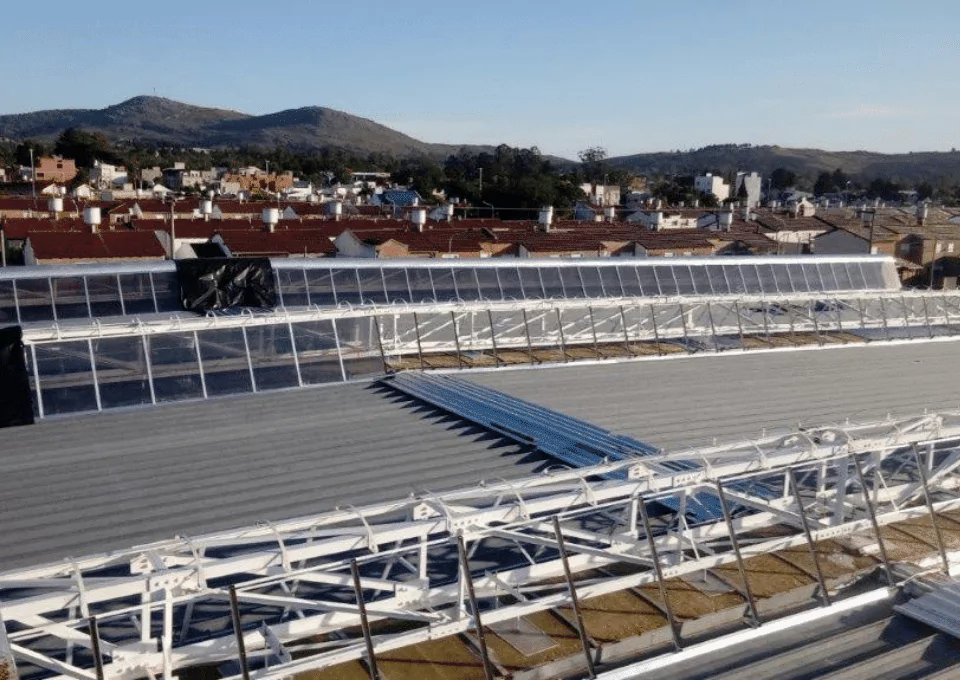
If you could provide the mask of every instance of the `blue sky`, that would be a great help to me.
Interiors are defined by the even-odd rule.
[[[898,152],[960,148],[960,9],[954,0],[793,2],[740,0],[687,2],[526,0],[500,1],[314,2],[62,2],[55,0],[41,4],[12,3],[0,12],[4,75],[0,82],[0,114],[52,108],[100,108],[139,94],[156,94],[188,102],[259,114],[307,105],[323,105],[362,115],[430,142],[537,145],[545,152],[574,157],[579,149],[601,144],[612,155],[731,142]]]

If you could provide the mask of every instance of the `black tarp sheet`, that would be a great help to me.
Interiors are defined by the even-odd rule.
[[[271,308],[276,306],[277,300],[274,275],[268,258],[202,258],[176,261],[182,303],[185,310],[203,314],[209,311],[241,307]]]
[[[21,425],[33,424],[34,420],[29,379],[26,367],[21,327],[17,326],[0,328],[0,428]]]

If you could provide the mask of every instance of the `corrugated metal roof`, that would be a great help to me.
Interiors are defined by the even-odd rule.
[[[475,483],[481,479],[522,476],[543,468],[546,459],[374,385],[350,384],[181,404],[50,421],[4,431],[0,468],[0,570],[128,547],[145,542],[318,513],[340,506],[393,500],[419,490],[441,490]],[[798,420],[820,425],[850,416],[862,420],[955,407],[960,400],[960,344],[916,341],[901,345],[695,357],[645,362],[467,373],[465,377],[667,449],[747,438],[762,431],[795,426]]]
[[[911,415],[925,410],[957,408],[960,402],[960,344],[918,342],[894,346],[867,346],[720,356],[706,355],[624,364],[586,365],[470,374],[472,380],[617,432],[630,435],[655,446],[671,449],[742,439],[760,435],[763,427],[772,435],[776,430],[796,427],[797,423],[824,424],[840,421],[849,416],[853,420],[876,420],[892,415]]]
[[[363,504],[400,498],[416,491],[436,491],[501,476],[517,476],[537,471],[545,459],[479,431],[439,417],[377,386],[352,384],[159,407],[55,421],[4,430],[0,469],[0,570],[117,549],[177,535],[188,535],[322,512],[340,505]]]

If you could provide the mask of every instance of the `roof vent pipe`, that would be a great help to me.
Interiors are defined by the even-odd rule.
[[[63,199],[60,197],[51,197],[48,201],[48,211],[53,215],[54,219],[58,218],[60,213],[62,213],[64,208]]]
[[[410,212],[410,218],[417,232],[423,232],[426,224],[427,219],[426,210],[423,208],[416,208]]]
[[[338,201],[332,201],[327,204],[327,210],[328,214],[332,215],[335,221],[340,221],[343,211],[343,207],[342,202]]]
[[[280,215],[279,209],[274,207],[268,207],[263,209],[262,214],[262,222],[266,225],[269,232],[273,233],[277,224],[279,223]]]
[[[721,231],[730,231],[732,226],[733,218],[733,214],[732,210],[727,210],[720,213],[718,217],[718,221]]]

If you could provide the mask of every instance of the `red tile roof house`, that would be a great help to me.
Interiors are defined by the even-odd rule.
[[[45,232],[41,231],[28,233],[24,250],[24,261],[26,265],[41,264],[63,264],[92,263],[106,261],[138,261],[161,260],[167,255],[154,232],[125,231],[92,233],[88,231],[56,232]]]
[[[211,241],[223,244],[232,256],[237,257],[333,257],[336,252],[335,246],[328,236],[322,233],[307,231],[270,232],[262,231],[228,231],[218,233]]]

